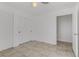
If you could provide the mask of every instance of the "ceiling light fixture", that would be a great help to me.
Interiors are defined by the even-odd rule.
[[[37,3],[36,0],[32,0],[32,5],[33,7],[37,7]]]
[[[37,3],[36,0],[32,0],[32,5],[33,7],[37,7]],[[40,2],[43,4],[48,4],[48,2]]]
[[[35,7],[37,7],[37,2],[32,2],[32,6]]]

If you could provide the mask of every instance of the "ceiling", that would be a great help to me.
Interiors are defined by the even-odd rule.
[[[40,2],[39,1],[37,7],[33,8],[35,7],[32,7],[32,3],[30,2],[5,2],[5,4],[11,7],[21,11],[29,15],[33,15],[42,14],[53,11],[56,11],[68,8],[70,8],[76,5],[77,2],[50,2],[47,4],[43,4]]]

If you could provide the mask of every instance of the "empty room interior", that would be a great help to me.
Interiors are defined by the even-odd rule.
[[[78,57],[79,55],[79,25],[78,21],[79,11],[79,3],[77,2],[0,2],[0,57]]]

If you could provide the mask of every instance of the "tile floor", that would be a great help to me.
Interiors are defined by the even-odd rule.
[[[30,41],[28,42],[20,45],[20,46],[13,48],[8,49],[3,51],[0,51],[0,57],[74,57],[74,55],[72,49],[72,44],[68,43],[60,42],[59,41],[57,45],[52,45],[47,43],[35,41]]]

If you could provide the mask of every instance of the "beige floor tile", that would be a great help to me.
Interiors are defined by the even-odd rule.
[[[71,47],[73,46],[69,43],[60,42],[59,41],[57,45],[52,45],[47,43],[35,41],[29,41],[31,42],[27,42],[25,43],[20,45],[20,46],[13,48],[5,50],[0,52],[0,56],[9,57],[74,57],[74,55]]]

